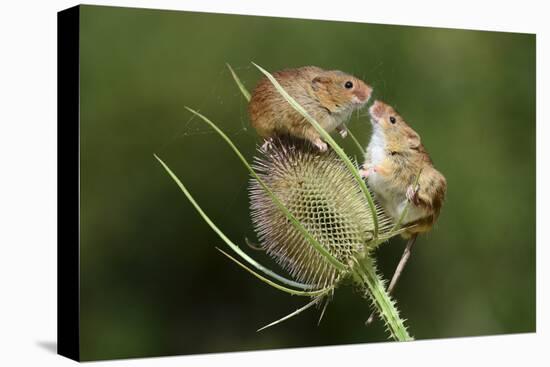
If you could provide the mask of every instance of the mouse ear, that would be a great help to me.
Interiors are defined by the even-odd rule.
[[[417,134],[412,134],[408,136],[408,140],[409,146],[411,149],[417,149],[419,148],[421,144],[421,140],[419,135]]]
[[[315,91],[316,91],[323,87],[330,82],[330,78],[326,76],[316,76],[316,77],[312,79],[312,86]]]

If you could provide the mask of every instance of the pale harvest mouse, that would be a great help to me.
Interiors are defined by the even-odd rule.
[[[363,166],[362,175],[367,178],[367,182],[387,214],[395,220],[399,218],[408,200],[411,204],[402,224],[406,226],[415,225],[403,234],[406,239],[416,234],[429,231],[437,219],[446,194],[446,179],[433,165],[431,158],[421,142],[420,137],[391,106],[376,100],[369,110],[373,129],[371,139],[368,146]],[[421,171],[417,187],[413,187],[415,178]]]

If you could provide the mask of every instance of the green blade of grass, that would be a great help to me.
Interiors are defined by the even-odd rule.
[[[229,63],[226,63],[227,66],[233,78],[240,90],[243,95],[247,101],[250,101],[251,97],[250,93],[248,91],[245,87],[232,68]]]
[[[378,236],[378,229],[379,225],[374,202],[366,185],[355,166],[343,150],[336,142],[319,124],[315,119],[311,117],[305,109],[288,94],[270,73],[258,65],[252,62],[252,64],[260,70],[271,82],[277,90],[293,108],[301,114],[317,131],[326,142],[330,145],[343,161],[358,183],[368,202],[372,214],[374,227],[373,236],[375,240]]]
[[[312,286],[294,281],[281,276],[260,264],[246,254],[223,233],[213,222],[194,199],[190,193],[180,180],[162,160],[156,155],[153,156],[160,162],[163,167],[185,195],[203,219],[214,231],[233,251],[250,264],[267,275],[287,285],[302,289],[311,289]]]
[[[282,211],[289,220],[300,232],[313,247],[332,265],[341,271],[347,270],[346,266],[333,256],[316,240],[284,205],[256,173],[241,153],[228,136],[211,121],[203,115],[196,111],[188,107],[184,107],[189,111],[199,117],[213,128],[229,145],[250,173],[258,182],[264,191],[269,195],[270,199],[274,202],[278,209]]]
[[[352,140],[355,144],[361,154],[364,155],[365,152],[363,147],[361,145],[356,137],[352,133],[348,127],[348,134]]]

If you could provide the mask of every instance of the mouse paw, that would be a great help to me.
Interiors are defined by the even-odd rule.
[[[407,188],[406,193],[406,197],[408,201],[415,205],[419,204],[418,203],[418,196],[419,186],[413,187],[413,185],[409,185]]]
[[[271,149],[272,149],[273,145],[273,138],[271,137],[268,138],[267,137],[261,147],[261,150],[266,152]]]
[[[348,133],[348,131],[346,127],[344,126],[340,128],[338,128],[338,131],[342,138],[343,138],[347,137]]]
[[[360,177],[365,178],[367,178],[368,177],[370,173],[374,171],[374,169],[369,166],[361,166],[359,170]]]
[[[321,152],[326,152],[328,148],[327,144],[320,139],[316,139],[313,143]]]

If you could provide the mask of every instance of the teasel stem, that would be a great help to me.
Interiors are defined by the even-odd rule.
[[[411,255],[411,251],[414,244],[416,242],[417,234],[414,234],[408,241],[406,245],[405,249],[400,260],[388,287],[387,292],[391,295]],[[375,311],[370,316],[365,323],[366,327],[374,321]]]
[[[374,260],[368,255],[357,261],[353,273],[355,280],[366,287],[367,294],[382,319],[385,323],[392,338],[398,341],[410,341],[415,339],[409,335],[403,319],[400,316],[394,302],[386,291],[385,286],[378,275]]]

